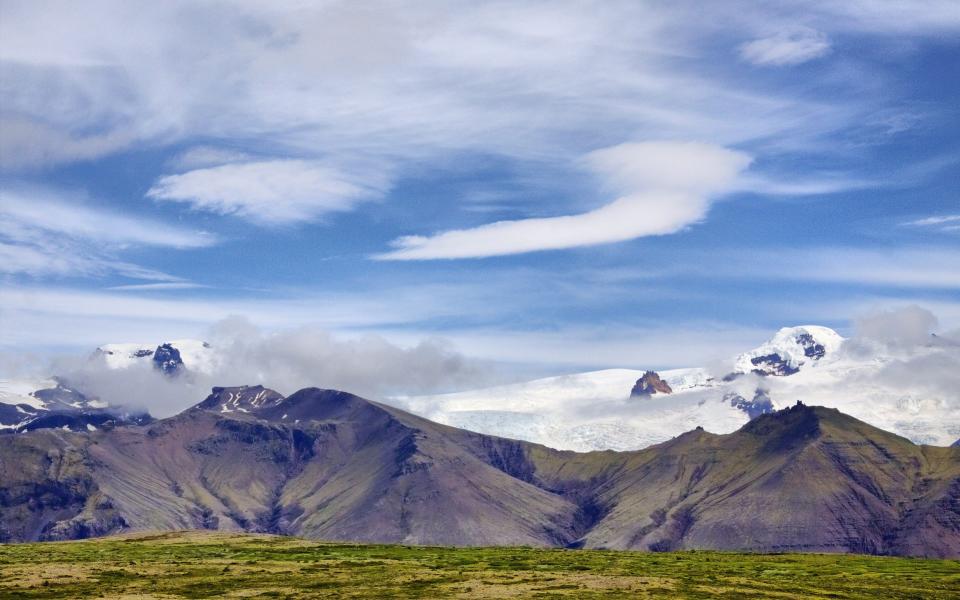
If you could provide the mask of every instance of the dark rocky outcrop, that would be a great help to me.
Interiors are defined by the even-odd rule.
[[[53,429],[0,437],[0,540],[78,539],[129,530],[227,529],[298,535],[311,538],[413,544],[556,546],[653,550],[702,549],[765,551],[851,552],[960,557],[960,449],[919,446],[833,410],[802,405],[757,415],[737,433],[716,436],[699,428],[659,445],[633,452],[562,452],[526,442],[493,437],[452,428],[344,392],[307,388],[286,398],[263,388],[216,388],[209,398],[191,410],[145,427],[126,426],[82,434]]]
[[[799,365],[794,363],[777,351],[750,358],[752,366],[751,372],[761,376],[788,376],[799,372]],[[826,347],[807,332],[794,334],[793,341],[803,352],[804,357],[813,361],[818,361],[826,355]],[[804,364],[801,359],[798,364]]]
[[[754,365],[753,373],[762,376],[788,376],[796,373],[800,370],[791,364],[777,353],[773,353],[752,358],[750,362]]]
[[[729,402],[730,405],[743,411],[748,415],[751,420],[763,414],[774,412],[773,404],[765,390],[757,387],[751,400],[747,400],[738,394],[732,392],[724,395],[724,400]]]
[[[174,375],[180,373],[184,367],[182,358],[179,350],[169,343],[165,343],[158,346],[154,352],[152,360],[155,368],[167,375]]]
[[[672,390],[668,383],[660,378],[659,374],[653,371],[646,371],[640,379],[638,379],[631,391],[630,397],[648,397],[654,394],[671,394]]]

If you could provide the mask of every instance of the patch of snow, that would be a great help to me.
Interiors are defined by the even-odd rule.
[[[39,410],[47,410],[46,404],[38,398],[31,395],[36,390],[56,387],[57,383],[55,380],[44,378],[32,378],[30,379],[0,379],[0,403],[15,405],[18,404],[24,404]]]
[[[93,432],[93,431],[97,431],[97,427],[89,423],[86,426],[87,430]]]

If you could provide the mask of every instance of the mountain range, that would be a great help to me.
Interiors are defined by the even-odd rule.
[[[926,342],[903,348],[861,339],[845,339],[829,328],[818,326],[785,327],[758,347],[707,367],[661,370],[613,369],[571,374],[477,390],[430,396],[380,396],[378,400],[440,423],[496,436],[520,439],[564,450],[635,450],[659,443],[701,425],[714,433],[732,433],[758,415],[793,405],[796,401],[836,408],[868,423],[904,436],[919,444],[948,445],[960,439],[960,410],[953,365],[960,365],[960,343],[931,334]],[[127,385],[124,393],[100,397],[79,378],[61,375],[40,380],[0,380],[0,434],[50,427],[82,431],[108,423],[146,422],[150,404],[130,411],[125,405],[138,386]],[[134,370],[140,374],[140,386],[164,383],[141,376],[147,371],[163,374],[167,384],[178,386],[179,408],[200,401],[212,384],[235,379],[241,370],[230,368],[231,350],[197,340],[184,339],[157,343],[106,344],[97,348],[86,361],[104,381]],[[270,378],[262,374],[255,382],[270,385]]]
[[[575,452],[458,429],[343,392],[308,388],[287,396],[259,386],[215,388],[208,398],[176,416],[146,424],[121,424],[80,432],[49,428],[0,437],[0,538],[4,541],[76,539],[125,531],[200,529],[267,532],[319,539],[439,545],[522,545],[651,550],[706,549],[837,552],[960,557],[960,448],[922,446],[831,409],[801,404],[761,414],[733,433],[720,435],[698,428],[643,450]]]
[[[635,450],[665,441],[700,425],[715,433],[735,432],[758,414],[792,406],[796,401],[835,408],[880,428],[897,433],[917,443],[946,446],[960,439],[960,401],[952,378],[952,365],[960,365],[960,343],[933,334],[923,343],[907,347],[879,343],[863,339],[845,339],[832,329],[811,325],[781,328],[770,340],[749,351],[705,367],[662,370],[613,369],[571,374],[477,390],[438,395],[394,397],[386,400],[406,410],[444,424],[498,436],[517,438],[567,450]]]

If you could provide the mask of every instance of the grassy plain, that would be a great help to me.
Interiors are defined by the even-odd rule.
[[[149,599],[196,598],[659,598],[893,598],[960,599],[960,561],[814,554],[753,554],[706,552],[649,553],[617,551],[551,550],[524,548],[448,548],[318,543],[294,538],[223,533],[179,533],[121,537],[75,542],[0,545],[0,599],[144,598]]]

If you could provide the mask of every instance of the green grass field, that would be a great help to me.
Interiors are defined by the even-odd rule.
[[[633,598],[656,597],[675,598],[758,597],[781,598],[960,598],[960,561],[832,555],[760,555],[708,552],[654,553],[513,548],[447,548],[333,544],[267,536],[191,533],[134,536],[78,542],[0,545],[0,598],[391,598]]]

